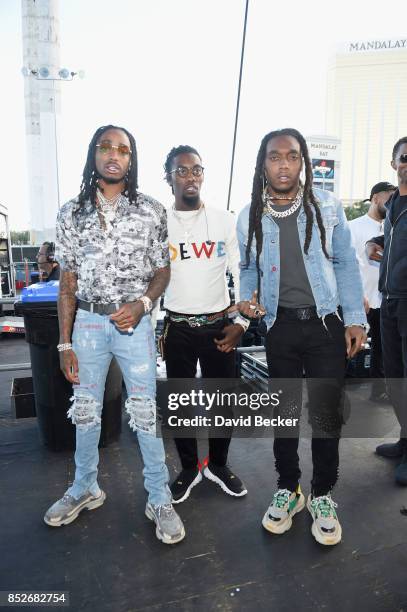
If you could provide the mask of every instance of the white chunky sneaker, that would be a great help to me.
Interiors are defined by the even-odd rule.
[[[307,507],[312,517],[313,521],[311,531],[318,543],[325,545],[334,545],[340,542],[342,535],[342,529],[335,510],[337,506],[329,494],[312,498],[310,494],[307,501]]]
[[[272,501],[263,518],[262,524],[265,529],[275,534],[282,534],[291,528],[292,524],[292,517],[303,509],[305,505],[305,499],[302,493],[299,484],[297,488],[294,492],[287,489],[279,489],[274,495]]]

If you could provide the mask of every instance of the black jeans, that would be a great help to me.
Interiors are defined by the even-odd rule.
[[[383,298],[381,309],[381,324],[383,359],[385,376],[386,376],[387,389],[401,427],[401,437],[407,439],[407,388],[406,390],[407,383],[406,379],[407,375],[407,300],[399,299],[389,299]]]
[[[302,379],[304,373],[307,378],[315,379],[328,378],[343,381],[346,361],[346,348],[343,323],[334,313],[325,317],[325,329],[322,319],[317,318],[306,320],[288,320],[282,316],[277,318],[274,324],[267,334],[266,339],[267,360],[270,378],[287,378]],[[338,479],[339,459],[339,440],[341,423],[338,416],[338,398],[329,398],[322,410],[334,424],[335,435],[328,437],[312,437],[313,475],[311,485],[313,495],[318,496],[326,494],[332,489]],[[297,487],[301,475],[298,453],[298,437],[281,437],[277,435],[274,441],[275,467],[279,475],[278,482],[279,488],[286,488],[292,491]],[[314,405],[309,391],[311,423],[313,423],[312,410],[318,413],[319,407]],[[297,396],[294,401],[300,403],[302,398]],[[293,409],[300,410],[301,404]]]
[[[372,396],[378,395],[386,391],[385,386],[382,351],[382,344],[380,322],[380,308],[371,308],[367,316],[368,321],[370,328],[371,345],[370,346],[370,376],[372,379]]]
[[[222,338],[222,328],[230,322],[226,320],[207,325],[192,328],[185,322],[174,322],[170,321],[165,342],[165,353],[167,373],[167,378],[195,378],[197,369],[197,361],[199,360],[203,378],[231,378],[235,376],[235,353],[222,353],[217,348],[213,340]],[[196,468],[198,461],[197,438],[174,438],[183,469]],[[225,438],[209,438],[209,461],[218,466],[225,466],[231,437]]]

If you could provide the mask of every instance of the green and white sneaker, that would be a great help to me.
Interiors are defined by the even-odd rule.
[[[342,529],[335,510],[337,506],[329,494],[312,498],[308,495],[307,506],[313,520],[311,531],[318,543],[325,545],[335,545],[341,541],[342,533]]]
[[[300,484],[294,492],[287,489],[279,489],[274,495],[272,501],[263,518],[262,524],[265,529],[276,534],[282,534],[291,528],[292,524],[292,517],[303,509],[305,505],[305,498],[301,491]]]

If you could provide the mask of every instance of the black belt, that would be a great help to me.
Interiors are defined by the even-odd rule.
[[[311,306],[303,308],[290,308],[278,306],[277,311],[277,318],[289,320],[307,320],[319,318],[318,317],[316,306]]]
[[[78,308],[94,313],[104,315],[112,314],[125,304],[123,303],[112,303],[108,304],[89,302],[78,298],[77,302]]]

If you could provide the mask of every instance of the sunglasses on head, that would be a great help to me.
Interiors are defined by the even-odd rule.
[[[117,150],[119,155],[124,157],[130,155],[132,152],[128,146],[124,144],[114,145],[107,141],[106,142],[102,142],[96,145],[97,148],[99,148],[99,152],[103,155],[111,154],[115,148]]]

